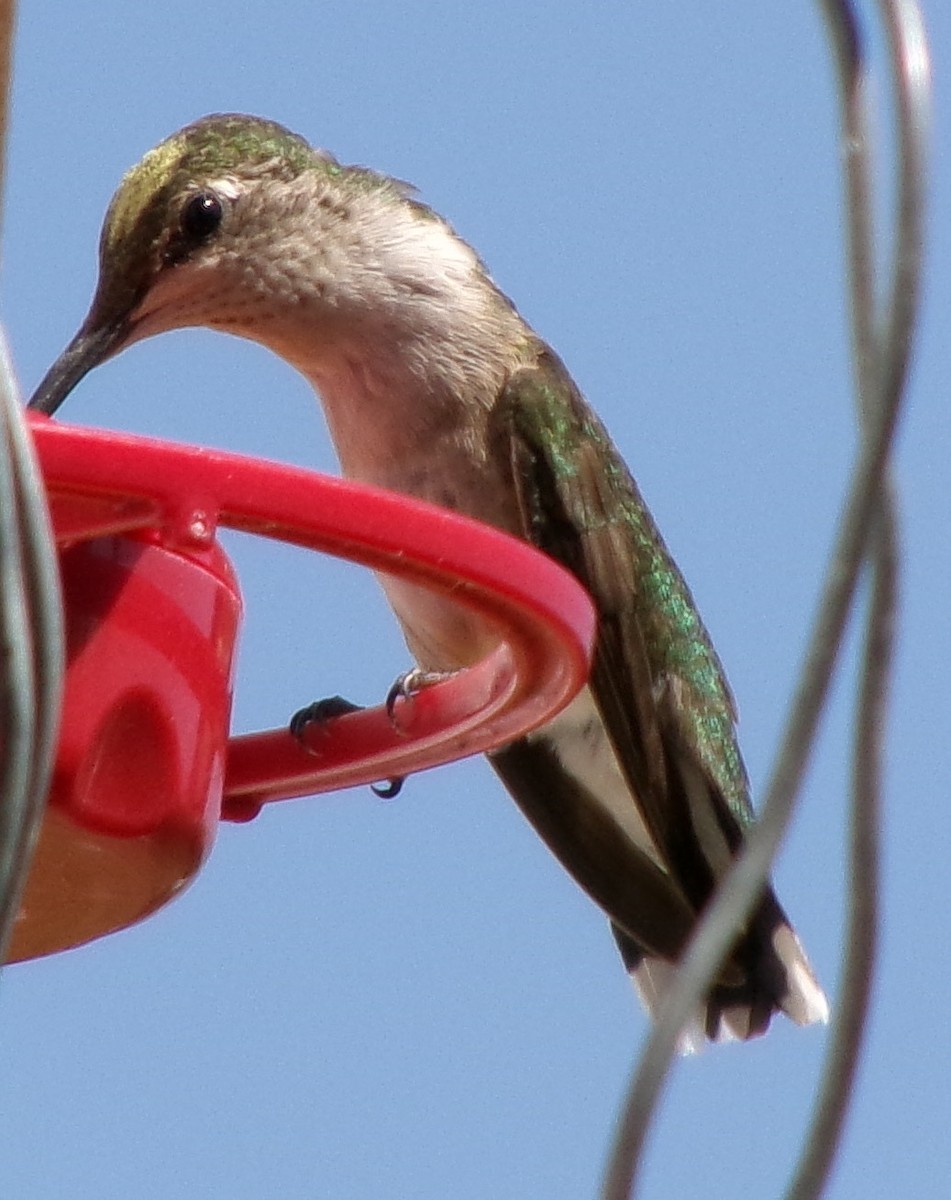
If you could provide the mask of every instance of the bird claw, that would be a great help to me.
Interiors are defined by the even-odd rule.
[[[388,800],[395,799],[400,793],[405,782],[405,776],[396,776],[388,779],[385,784],[371,784],[370,789],[375,795],[381,799]]]
[[[414,667],[398,676],[388,691],[385,703],[386,712],[391,724],[398,732],[402,732],[396,720],[396,705],[400,699],[409,699],[425,688],[441,682],[450,677],[451,672],[426,671],[418,667]]]
[[[313,723],[321,723],[363,710],[365,706],[358,705],[338,695],[315,701],[294,713],[289,722],[289,732],[306,749],[310,749],[303,741],[306,728]],[[381,799],[393,799],[401,792],[405,779],[404,775],[389,778],[384,784],[370,784],[371,791]],[[389,695],[386,707],[389,715]]]
[[[289,731],[298,742],[302,742],[304,732],[310,723],[320,723],[361,710],[364,706],[357,705],[338,695],[315,701],[294,713],[289,722]]]

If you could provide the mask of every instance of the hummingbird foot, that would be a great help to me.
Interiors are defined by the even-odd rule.
[[[385,702],[386,711],[390,721],[397,732],[401,732],[396,716],[397,701],[410,699],[421,690],[450,678],[453,672],[427,671],[419,667],[415,667],[397,677],[387,694]]]
[[[365,706],[358,705],[336,694],[331,697],[315,701],[294,713],[289,722],[289,732],[300,743],[308,725],[315,722],[321,723],[362,710]]]
[[[306,749],[310,749],[304,741],[305,730],[313,723],[323,723],[364,709],[364,706],[353,703],[343,697],[337,695],[331,697],[315,701],[294,713],[289,722],[289,733]],[[393,799],[401,792],[405,779],[402,775],[388,779],[385,783],[370,785],[371,791],[381,799]]]

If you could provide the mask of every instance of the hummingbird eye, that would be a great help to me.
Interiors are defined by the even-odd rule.
[[[216,231],[223,217],[223,209],[220,199],[212,192],[203,192],[191,197],[183,208],[180,221],[182,233],[189,239],[196,242],[203,240]]]
[[[210,190],[190,195],[182,207],[178,221],[178,227],[169,236],[161,252],[161,261],[167,267],[174,267],[186,261],[194,250],[209,239],[218,230],[224,215],[224,207],[218,195]]]

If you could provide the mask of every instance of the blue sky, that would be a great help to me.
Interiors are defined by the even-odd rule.
[[[4,225],[3,315],[27,393],[78,326],[93,290],[99,222],[121,173],[158,139],[205,112],[238,109],[276,118],[339,155],[405,177],[475,245],[528,319],[555,346],[616,437],[693,589],[740,700],[742,747],[758,791],[766,777],[804,641],[854,445],[843,295],[839,163],[832,71],[815,6],[684,6],[587,3],[353,4],[85,6],[81,14],[38,0],[20,11]],[[278,805],[249,826],[226,827],[195,886],[150,922],[81,950],[6,971],[0,989],[0,1157],[5,1194],[32,1198],[239,1197],[573,1198],[594,1195],[631,1063],[647,1031],[601,917],[552,860],[480,760],[414,777],[394,804],[360,791]],[[831,1198],[944,1197],[951,1176],[947,937],[949,637],[947,314],[951,309],[946,95],[939,95],[926,305],[898,458],[905,555],[899,662],[889,746],[884,942],[867,1052]],[[233,537],[247,608],[235,709],[236,731],[275,726],[309,698],[338,692],[376,702],[409,658],[369,573]],[[286,366],[251,344],[192,330],[142,344],[93,374],[68,402],[68,420],[199,442],[333,471],[331,445],[308,387]],[[793,1160],[826,1048],[826,1034],[779,1023],[759,1044],[718,1049],[679,1065],[650,1149],[644,1195],[681,1198],[777,1195]],[[851,641],[793,831],[776,871],[779,890],[833,996],[837,993],[843,904],[843,802],[855,656]],[[951,35],[949,13],[933,2],[929,19],[939,80]]]

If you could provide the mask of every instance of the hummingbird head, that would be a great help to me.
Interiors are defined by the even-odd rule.
[[[394,331],[400,322],[412,325],[420,341],[432,336],[456,297],[471,293],[472,308],[485,307],[486,273],[474,252],[404,184],[365,168],[345,166],[277,123],[251,116],[229,114],[204,117],[161,142],[124,176],[107,210],[100,239],[98,284],[88,315],[73,340],[46,374],[29,406],[51,414],[89,370],[134,342],[169,329],[202,325],[261,341],[315,377],[319,356],[344,336],[383,348],[400,340]]]

